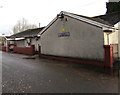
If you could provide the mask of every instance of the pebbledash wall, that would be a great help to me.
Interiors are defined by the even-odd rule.
[[[76,58],[87,59],[91,60],[104,61],[104,42],[104,36],[102,28],[92,25],[82,21],[78,21],[77,19],[74,19],[70,17],[66,16],[63,17],[67,19],[68,20],[62,19],[64,20],[58,19],[42,34],[41,39],[41,54],[48,55],[58,56],[67,57]],[[62,33],[66,35],[63,38]]]

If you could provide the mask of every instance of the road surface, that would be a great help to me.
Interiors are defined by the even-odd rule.
[[[86,67],[80,64],[64,62],[60,61],[47,59],[41,58],[36,57],[35,59],[28,59],[27,60],[26,55],[11,53],[2,52],[2,92],[5,93],[118,93],[118,78],[114,76],[111,76],[107,74],[105,74],[96,69],[88,68],[84,68]]]

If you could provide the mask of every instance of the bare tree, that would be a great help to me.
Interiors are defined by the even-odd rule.
[[[24,18],[20,19],[22,20],[18,20],[17,24],[13,27],[13,33],[16,33],[29,29],[37,28],[37,26],[33,24],[29,24],[27,20]]]

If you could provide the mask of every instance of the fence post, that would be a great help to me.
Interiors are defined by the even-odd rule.
[[[113,66],[113,46],[111,45],[104,45],[105,53],[105,59],[104,63],[105,67],[107,67],[112,68]]]

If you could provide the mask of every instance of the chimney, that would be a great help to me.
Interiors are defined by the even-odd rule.
[[[120,0],[109,0],[108,4],[107,2],[106,5],[107,10],[106,14],[109,13],[117,12],[120,11]]]

